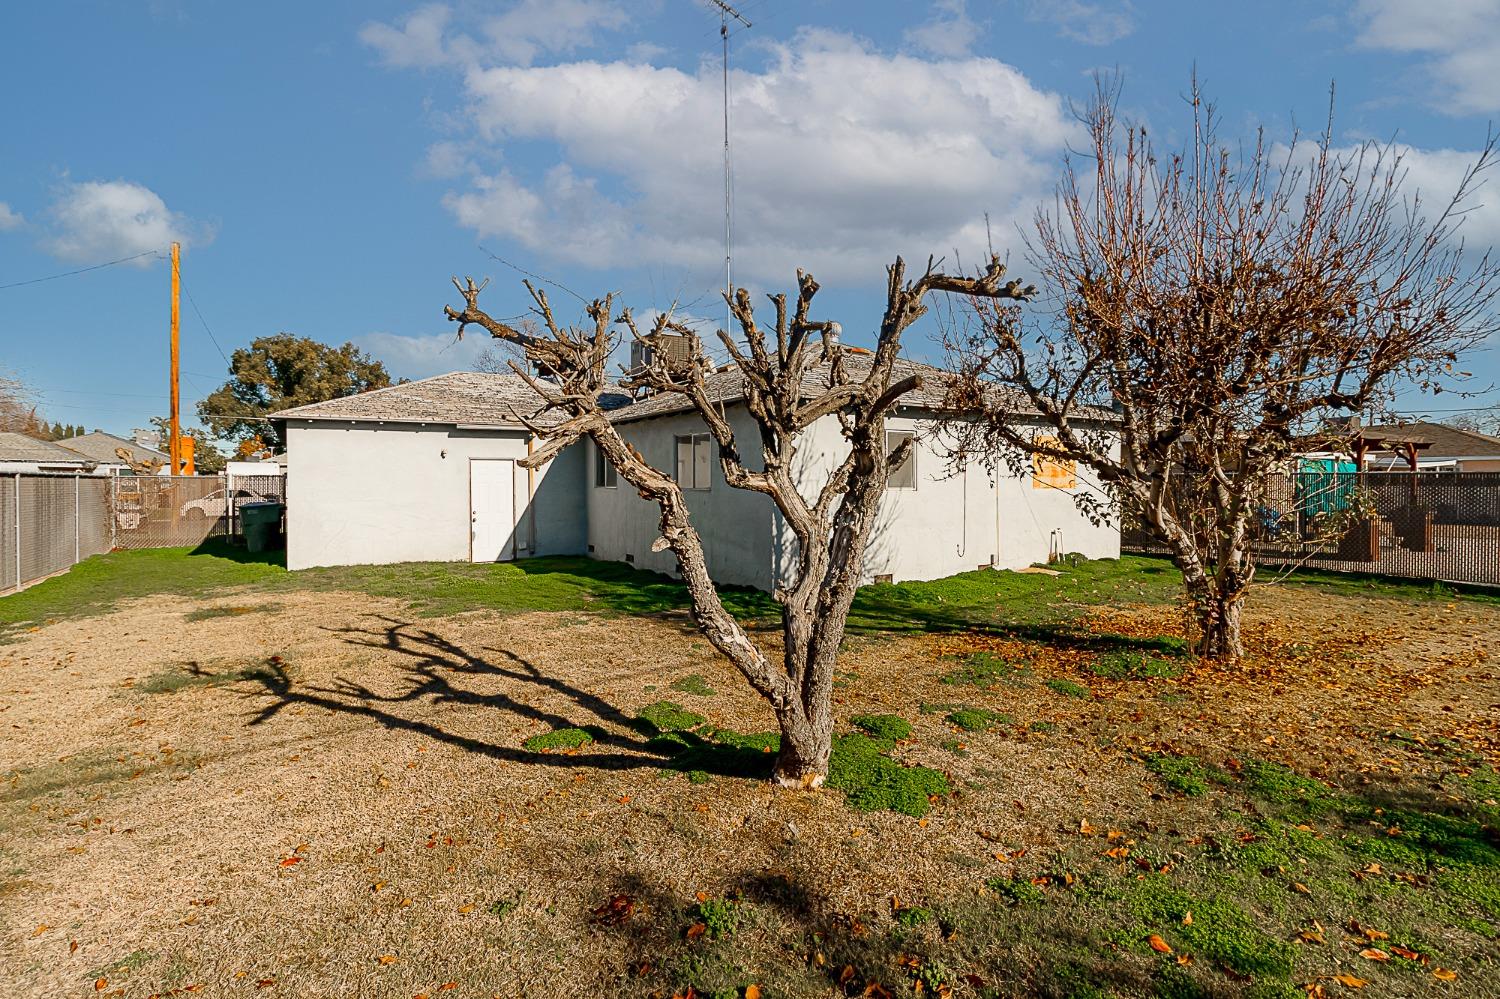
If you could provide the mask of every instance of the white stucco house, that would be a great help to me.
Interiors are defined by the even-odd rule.
[[[588,555],[673,575],[674,555],[651,550],[658,533],[658,509],[617,478],[589,441],[576,444],[533,473],[517,465],[536,444],[516,414],[535,414],[539,403],[529,386],[513,375],[458,372],[280,412],[287,444],[287,567],[434,561],[490,562],[546,555]],[[928,432],[962,415],[941,411],[941,388],[911,392],[888,420],[889,443],[916,434],[914,459],[893,473],[865,562],[866,581],[932,579],[982,567],[1020,568],[1069,551],[1095,558],[1119,556],[1119,525],[1096,525],[1077,510],[1073,495],[1089,485],[1071,469],[1049,467],[993,478],[978,466],[954,471]],[[613,422],[648,461],[679,476],[716,580],[771,590],[791,564],[791,536],[768,497],[727,486],[705,426],[681,398],[667,394],[633,399],[623,394],[609,400]],[[800,451],[811,484],[840,459],[844,448],[836,418],[829,416],[807,430]],[[725,407],[749,458],[759,437],[743,404],[740,375],[732,368],[709,377],[710,392]],[[903,361],[896,377],[921,369],[940,387],[938,370]]]

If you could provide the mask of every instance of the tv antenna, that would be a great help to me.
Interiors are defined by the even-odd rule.
[[[739,11],[723,0],[706,0],[709,4],[718,9],[721,21],[720,32],[723,50],[723,144],[724,166],[724,218],[726,314],[725,333],[729,334],[731,330],[732,311],[730,305],[734,295],[732,275],[732,197],[733,191],[730,134],[728,65],[729,61],[729,21],[736,20],[746,28],[753,26]]]

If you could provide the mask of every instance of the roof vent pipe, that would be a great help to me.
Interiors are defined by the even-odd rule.
[[[827,327],[824,334],[826,342],[831,345],[839,345],[842,331],[841,323],[836,322],[830,322]]]

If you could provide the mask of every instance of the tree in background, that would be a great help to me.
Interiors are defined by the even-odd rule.
[[[528,282],[540,326],[518,326],[492,318],[477,305],[483,284],[455,282],[465,306],[444,311],[460,328],[478,325],[498,341],[524,349],[525,361],[510,364],[536,391],[538,408],[564,417],[557,425],[529,424],[541,446],[520,464],[537,468],[585,437],[640,495],[658,506],[660,534],[652,549],[673,551],[700,630],[772,706],[782,735],[773,778],[785,787],[819,787],[827,776],[832,743],[832,686],[834,669],[889,468],[901,466],[912,452],[910,439],[888,454],[884,419],[904,395],[921,387],[921,376],[897,365],[903,332],[927,311],[926,296],[939,292],[996,299],[1026,295],[1019,282],[1003,280],[1004,268],[996,258],[976,277],[949,276],[930,265],[911,281],[900,258],[888,270],[887,302],[874,352],[855,353],[838,343],[836,324],[809,316],[818,283],[799,271],[797,297],[771,296],[775,322],[768,327],[754,314],[749,293],[741,288],[729,303],[743,335],[743,345],[722,330],[719,337],[732,358],[756,432],[743,442],[706,383],[715,365],[692,333],[668,312],[659,314],[647,332],[641,333],[628,308],[616,316],[612,296],[592,301],[584,327],[558,325],[545,293]],[[620,382],[623,388],[677,396],[702,420],[717,444],[718,462],[729,487],[766,495],[798,542],[788,576],[773,594],[783,610],[780,663],[750,637],[720,599],[682,489],[671,469],[653,467],[608,418],[600,395],[618,391],[605,372],[620,335],[618,327],[653,348],[670,336],[688,336],[691,356],[685,359],[654,349],[649,363]],[[797,458],[807,428],[826,418],[837,420],[848,449],[820,481],[799,481]]]
[[[35,393],[18,377],[0,374],[0,431],[20,433],[45,440],[51,439],[49,426],[38,414]]]
[[[191,438],[194,443],[194,465],[196,473],[211,475],[223,472],[227,465],[227,458],[219,449],[213,437],[205,429],[194,427],[184,427],[181,432],[183,437]],[[160,434],[162,442],[162,451],[166,451],[170,433],[169,417],[153,417],[149,420],[153,428]]]
[[[349,343],[334,347],[286,332],[255,339],[249,347],[235,350],[230,361],[230,380],[196,405],[199,418],[221,440],[240,441],[257,438],[285,447],[277,429],[264,419],[268,414],[282,409],[321,402],[391,385],[391,379],[383,364]]]
[[[1267,488],[1300,450],[1316,450],[1305,437],[1341,414],[1360,413],[1402,384],[1437,391],[1461,376],[1457,357],[1498,329],[1493,306],[1500,272],[1487,256],[1467,256],[1458,237],[1466,202],[1496,152],[1489,141],[1451,199],[1430,217],[1414,192],[1403,191],[1404,169],[1397,150],[1366,143],[1346,152],[1333,148],[1330,134],[1277,151],[1260,141],[1240,151],[1219,144],[1214,113],[1194,83],[1186,149],[1159,155],[1144,131],[1116,120],[1116,93],[1104,85],[1083,117],[1092,141],[1084,169],[1067,162],[1054,210],[1040,212],[1027,246],[1050,309],[1032,311],[976,298],[970,321],[948,331],[948,346],[959,376],[951,404],[984,406],[986,418],[972,425],[962,449],[1027,470],[1034,459],[1079,463],[1165,546],[1182,575],[1200,632],[1199,654],[1232,661],[1242,655],[1241,610],[1255,573],[1254,537],[1269,508],[1280,505]],[[1047,425],[1038,435],[1011,421],[1008,397],[990,390],[996,382],[1017,388]],[[1092,429],[1102,408],[1118,414],[1117,432]]]
[[[1460,414],[1445,422],[1449,425],[1458,429],[1495,436],[1500,434],[1500,406],[1472,411]]]

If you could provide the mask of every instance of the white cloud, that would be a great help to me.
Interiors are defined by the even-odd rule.
[[[1395,145],[1388,148],[1373,144],[1343,146],[1332,151],[1335,157],[1351,167],[1351,172],[1367,179],[1377,167],[1383,172],[1395,164],[1398,157],[1399,197],[1409,209],[1414,203],[1429,226],[1448,208],[1464,179],[1479,158],[1479,150],[1423,149],[1407,145]],[[1482,253],[1500,243],[1500,189],[1495,186],[1495,171],[1491,169],[1479,175],[1470,185],[1468,193],[1450,222],[1450,234],[1465,245],[1466,250]],[[1304,140],[1297,146],[1295,159],[1309,165],[1317,151],[1315,142]],[[1280,162],[1289,148],[1278,144],[1272,151],[1272,161]],[[1354,170],[1355,162],[1362,163],[1363,170]]]
[[[455,56],[443,38],[451,17],[451,8],[442,4],[432,4],[417,9],[401,20],[398,27],[376,22],[366,24],[359,32],[360,39],[367,45],[377,50],[386,64],[396,68],[425,68],[446,64]]]
[[[1051,187],[1064,145],[1076,127],[1057,95],[1038,90],[1016,69],[989,57],[931,60],[883,53],[847,35],[807,30],[787,44],[775,46],[764,70],[733,73],[737,276],[784,282],[797,265],[823,275],[877,280],[894,253],[920,258],[958,248],[974,262],[984,252],[986,212],[1002,242],[1010,244],[1008,221],[1028,216],[1037,197]],[[718,68],[707,62],[695,73],[632,63],[571,62],[552,66],[471,68],[465,75],[469,117],[480,142],[537,142],[557,147],[560,160],[547,170],[527,176],[516,168],[478,175],[471,188],[450,193],[445,202],[460,223],[484,237],[506,237],[535,252],[598,267],[662,264],[710,274],[722,257],[721,91]]]
[[[1041,23],[1051,23],[1060,35],[1085,44],[1103,46],[1128,36],[1135,30],[1134,6],[1129,0],[1026,0],[1026,15],[1028,20]]]
[[[1362,28],[1356,41],[1366,48],[1430,56],[1425,67],[1435,82],[1434,103],[1444,111],[1457,114],[1493,112],[1500,108],[1500,74],[1495,73],[1500,61],[1500,0],[1358,0],[1354,13]]]
[[[414,10],[395,26],[375,21],[364,26],[358,34],[362,41],[378,51],[386,65],[399,68],[428,68],[446,65],[465,65],[488,59],[527,65],[543,53],[567,53],[593,45],[598,32],[622,28],[629,20],[623,8],[612,0],[519,0],[497,15],[474,18],[469,31],[455,30],[453,9],[445,4],[430,4]]]
[[[23,225],[25,220],[21,214],[12,210],[6,202],[0,202],[0,231],[6,231],[19,228]]]
[[[934,0],[934,16],[926,22],[907,31],[904,36],[910,44],[921,50],[940,57],[957,58],[969,55],[982,29],[968,14],[966,0]]]
[[[213,237],[210,229],[168,209],[161,197],[143,185],[124,180],[69,183],[61,188],[49,211],[49,234],[43,242],[48,251],[62,259],[79,262],[128,256],[155,249],[165,249],[171,242],[204,243]],[[150,258],[141,258],[140,266],[150,265]]]
[[[393,376],[417,379],[459,370],[472,370],[476,357],[492,343],[488,337],[470,330],[462,341],[456,340],[453,332],[428,335],[406,336],[388,332],[374,332],[353,338],[356,345],[384,364]]]

